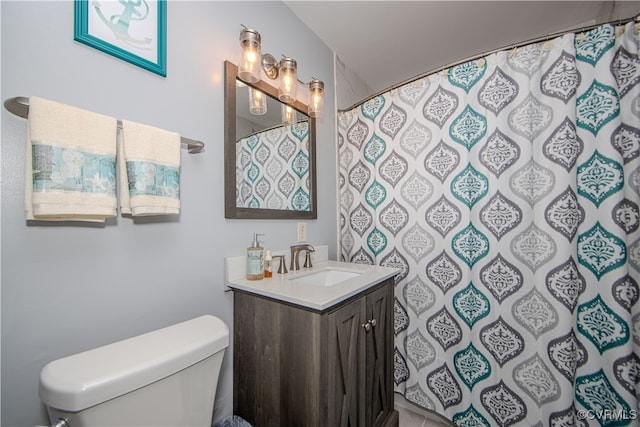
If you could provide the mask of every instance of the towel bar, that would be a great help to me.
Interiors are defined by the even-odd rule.
[[[26,97],[16,97],[12,98],[9,98],[4,101],[5,108],[14,115],[24,118],[28,118],[29,108],[29,99]],[[181,143],[188,145],[188,153],[198,153],[202,152],[204,148],[204,144],[203,142],[187,138],[181,136]],[[118,128],[122,128],[122,124],[120,120],[118,120]]]

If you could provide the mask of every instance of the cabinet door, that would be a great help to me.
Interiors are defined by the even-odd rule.
[[[329,398],[328,413],[329,425],[339,427],[365,427],[365,408],[363,391],[365,386],[365,366],[363,362],[365,355],[365,341],[363,325],[365,321],[365,298],[363,297],[352,302],[329,315],[329,358],[328,362],[329,381],[328,394]]]
[[[367,413],[366,426],[376,427],[384,425],[389,414],[393,409],[393,387],[392,382],[393,368],[392,364],[393,358],[393,285],[386,285],[367,295],[366,306],[366,317],[365,322],[370,321],[371,327],[366,335],[366,402]]]

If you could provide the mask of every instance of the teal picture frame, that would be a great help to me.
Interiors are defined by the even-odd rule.
[[[99,2],[84,0],[75,0],[74,40],[164,77],[166,76],[166,0],[141,0],[137,2],[126,2],[106,0]]]

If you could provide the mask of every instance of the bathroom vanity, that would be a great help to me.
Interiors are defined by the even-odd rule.
[[[228,285],[234,290],[234,412],[256,426],[302,426],[306,427],[347,426],[375,427],[398,426],[398,414],[393,407],[393,354],[394,350],[393,319],[394,288],[397,269],[329,261],[309,270],[280,275],[260,281],[237,281]]]

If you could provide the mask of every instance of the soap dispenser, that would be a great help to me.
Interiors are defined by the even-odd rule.
[[[267,249],[266,251],[265,249],[264,266],[264,278],[271,278],[273,277],[272,266],[272,254],[271,250]]]
[[[262,236],[265,234],[254,233],[252,242],[250,247],[247,248],[247,255],[246,278],[249,280],[262,280],[264,276],[264,260],[263,256],[264,250],[260,245],[258,240],[258,236]]]

